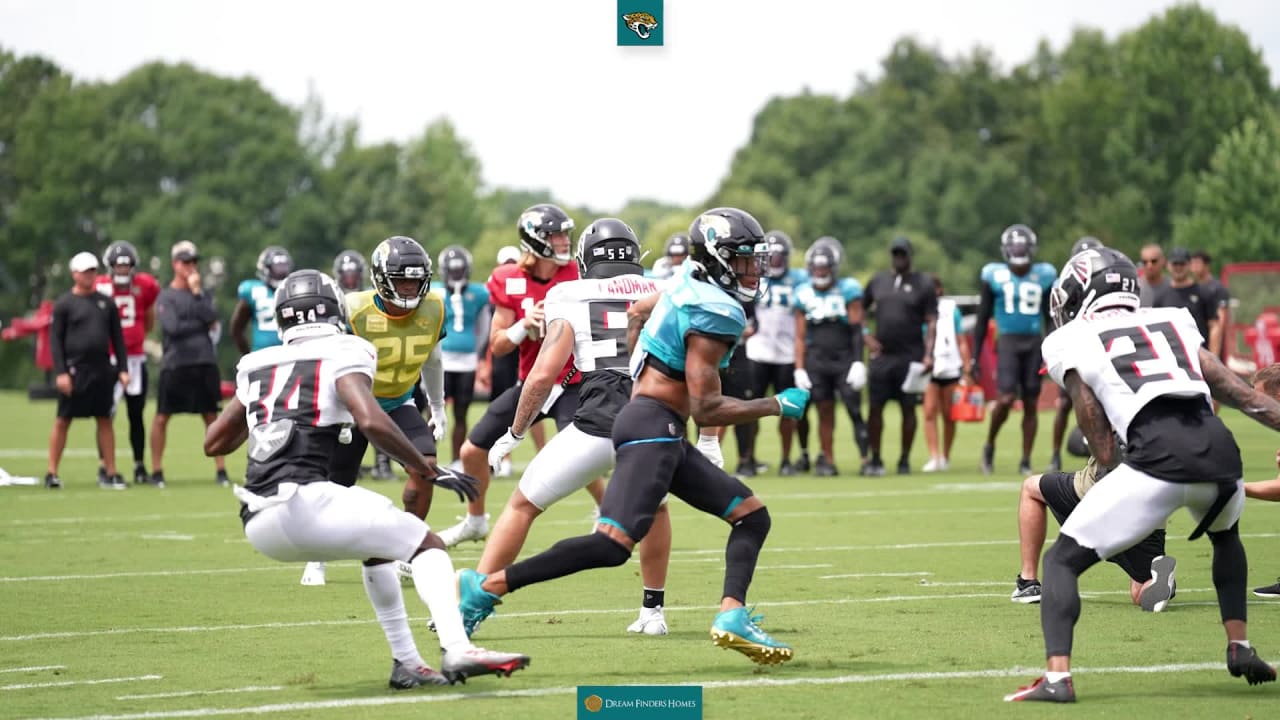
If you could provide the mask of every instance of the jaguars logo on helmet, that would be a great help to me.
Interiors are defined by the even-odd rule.
[[[1006,262],[1012,266],[1029,266],[1035,253],[1037,242],[1037,238],[1034,232],[1027,226],[1023,224],[1015,224],[1006,228],[1001,234],[1001,252]]]
[[[270,288],[276,288],[278,283],[290,274],[293,269],[293,261],[287,250],[279,246],[268,246],[260,254],[257,260],[257,277]]]
[[[835,281],[836,271],[839,264],[836,252],[828,243],[812,245],[805,255],[806,270],[808,270],[810,283],[816,290],[827,290]]]
[[[383,301],[404,309],[415,309],[428,291],[432,272],[432,260],[421,245],[412,238],[404,236],[393,236],[381,242],[371,255],[371,275],[375,289]],[[408,294],[401,294],[396,287],[396,280],[411,280],[417,283],[416,288]]]
[[[758,299],[761,289],[759,282],[769,248],[764,242],[764,233],[758,221],[748,213],[736,208],[715,208],[702,213],[691,224],[689,234],[691,240],[690,261],[696,263],[700,271],[712,282],[741,302],[750,303]],[[743,284],[743,279],[754,278],[754,283]]]
[[[566,236],[575,226],[573,221],[564,210],[553,204],[544,203],[532,206],[521,214],[518,223],[521,244],[527,250],[544,259],[554,260],[557,265],[565,265],[573,259],[570,249],[567,245],[564,253],[556,253],[552,240],[553,236],[562,234]]]

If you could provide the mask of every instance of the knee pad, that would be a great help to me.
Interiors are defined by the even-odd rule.
[[[731,523],[735,530],[740,530],[758,538],[763,542],[771,528],[771,518],[766,507],[762,507]]]
[[[1079,545],[1075,539],[1068,535],[1060,534],[1054,544],[1046,554],[1045,559],[1046,565],[1051,561],[1060,563],[1069,569],[1078,576],[1090,567],[1101,560],[1096,551]]]

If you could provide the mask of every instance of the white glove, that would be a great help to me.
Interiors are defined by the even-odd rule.
[[[712,462],[717,467],[723,469],[724,465],[724,460],[719,440],[715,435],[700,435],[696,446],[703,456]]]
[[[867,380],[867,369],[865,364],[860,361],[855,361],[851,365],[846,378],[846,381],[853,390],[857,391],[865,387]]]
[[[427,424],[433,428],[433,438],[438,442],[444,438],[446,433],[448,422],[445,404],[439,405],[430,405],[430,419]]]
[[[524,437],[515,437],[509,428],[507,432],[495,442],[488,455],[488,461],[491,472],[496,473],[498,472],[504,458],[512,452],[519,444]]]
[[[812,390],[812,383],[808,373],[804,368],[798,368],[794,370],[793,378],[795,386],[804,390]]]

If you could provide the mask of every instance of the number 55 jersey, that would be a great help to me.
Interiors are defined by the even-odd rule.
[[[384,410],[389,412],[412,401],[413,390],[419,379],[423,365],[436,345],[445,336],[443,299],[435,293],[425,294],[415,309],[406,315],[394,317],[386,313],[381,299],[374,290],[347,293],[346,300],[352,333],[370,342],[377,352],[377,370],[374,376],[373,393]]]

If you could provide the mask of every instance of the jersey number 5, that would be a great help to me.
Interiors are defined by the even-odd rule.
[[[1146,383],[1171,380],[1181,375],[1195,382],[1202,379],[1189,357],[1185,344],[1172,323],[1165,321],[1143,326],[1117,328],[1101,332],[1099,336],[1116,371],[1135,394]],[[1121,338],[1128,338],[1134,351],[1121,354],[1113,354],[1114,342]],[[1162,336],[1164,343],[1157,342],[1153,336]]]
[[[370,340],[378,352],[376,382],[390,384],[416,382],[422,367],[429,355],[434,340],[434,336],[411,336],[406,338],[396,337],[382,337]]]

